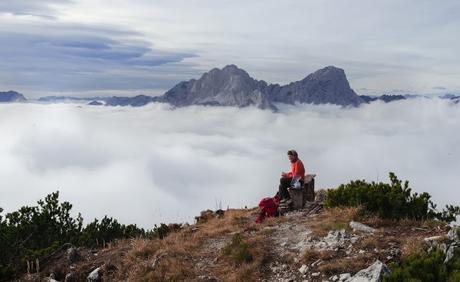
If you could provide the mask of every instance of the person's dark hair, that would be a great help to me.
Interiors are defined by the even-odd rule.
[[[287,155],[291,155],[295,157],[298,157],[298,155],[296,151],[292,149],[288,151],[287,154]]]

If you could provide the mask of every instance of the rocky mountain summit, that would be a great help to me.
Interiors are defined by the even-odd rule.
[[[22,94],[15,91],[10,91],[12,90],[5,92],[0,92],[0,103],[23,102],[26,102],[27,100]]]
[[[181,82],[168,91],[158,99],[160,101],[167,102],[174,106],[202,105],[223,106],[231,106],[244,107],[252,105],[256,106],[262,109],[274,108],[270,100],[266,82],[253,79],[247,72],[234,65],[229,65],[221,69],[215,68],[204,74],[197,80],[193,79],[188,81]]]
[[[252,105],[262,109],[276,109],[275,103],[285,103],[290,104],[299,103],[322,104],[329,103],[344,106],[357,106],[364,102],[351,88],[343,70],[332,66],[325,67],[309,75],[302,80],[282,86],[275,84],[268,84],[262,80],[255,80],[245,71],[234,65],[228,65],[221,69],[216,68],[204,74],[197,80],[193,79],[179,83],[163,95],[159,97],[158,101],[167,102],[175,106],[200,105],[231,106],[244,107]]]

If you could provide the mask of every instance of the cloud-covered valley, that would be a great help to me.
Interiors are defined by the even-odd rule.
[[[433,195],[433,200],[441,205],[448,203],[460,204],[459,179],[460,157],[460,107],[439,99],[414,99],[386,104],[377,102],[357,108],[343,109],[332,105],[314,106],[310,105],[280,106],[281,111],[277,113],[250,108],[210,107],[196,106],[174,109],[164,104],[149,104],[143,107],[96,107],[74,104],[0,104],[0,176],[2,180],[0,206],[9,212],[23,205],[31,205],[49,193],[60,190],[62,199],[73,203],[75,212],[81,212],[87,223],[95,217],[100,218],[107,214],[125,223],[135,223],[148,228],[159,222],[177,222],[190,221],[202,210],[207,208],[255,206],[262,197],[275,195],[281,171],[290,170],[285,151],[292,148],[297,150],[308,171],[317,174],[316,188],[329,188],[356,179],[388,181],[388,171],[394,171],[400,178],[409,180],[412,188],[418,192],[426,191]]]

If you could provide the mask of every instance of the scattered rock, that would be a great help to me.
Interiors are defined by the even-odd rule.
[[[76,247],[71,247],[66,251],[67,255],[68,262],[72,264],[75,263],[81,259],[81,257]]]
[[[342,273],[344,274],[340,274],[338,282],[339,281],[346,281],[351,278],[351,274],[349,273]]]
[[[449,231],[447,234],[447,238],[452,241],[452,242],[456,244],[459,243],[458,231],[460,228],[459,226],[453,226]]]
[[[304,264],[299,268],[299,272],[302,274],[306,274],[306,273],[308,270],[308,266]]]
[[[362,270],[357,273],[352,277],[351,278],[346,280],[346,282],[379,282],[383,280],[383,276],[389,273],[390,272],[388,268],[385,264],[378,260],[373,263],[372,265],[367,268]]]
[[[65,278],[64,282],[77,282],[77,280],[76,276],[74,272],[72,272],[68,273],[65,277]]]
[[[333,275],[335,276],[332,276],[328,279],[332,281],[333,281],[333,282],[338,280],[339,278],[339,276],[337,275]]]
[[[99,267],[95,269],[88,275],[87,280],[88,282],[92,282],[101,281],[101,276],[99,272],[100,272],[101,268],[102,267]]]
[[[349,225],[353,230],[354,231],[360,231],[372,233],[375,232],[375,229],[371,227],[361,223],[353,221],[352,220],[349,224]]]
[[[425,243],[426,242],[440,241],[445,238],[443,237],[445,236],[434,236],[430,237],[424,238]]]

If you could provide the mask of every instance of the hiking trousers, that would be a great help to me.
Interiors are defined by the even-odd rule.
[[[283,199],[290,199],[290,195],[287,189],[291,186],[292,177],[282,177],[281,179],[280,177],[279,194],[282,200]]]

